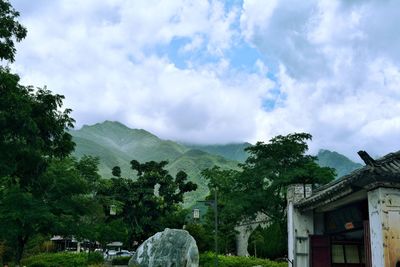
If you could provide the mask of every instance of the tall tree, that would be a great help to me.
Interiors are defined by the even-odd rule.
[[[238,180],[238,191],[250,193],[243,200],[246,204],[245,210],[248,215],[258,212],[262,212],[270,219],[277,222],[284,222],[286,205],[286,190],[288,185],[296,183],[311,184],[314,186],[324,184],[334,179],[334,170],[326,167],[320,167],[316,161],[316,157],[306,154],[308,147],[307,141],[311,141],[312,135],[305,133],[295,133],[284,136],[280,135],[273,138],[268,143],[258,142],[255,146],[249,147],[245,150],[250,154],[248,158],[242,166],[243,170]],[[255,202],[256,197],[259,201]]]
[[[48,192],[41,190],[41,179],[52,162],[66,158],[74,148],[71,135],[65,130],[73,126],[73,119],[69,116],[71,109],[62,109],[63,96],[51,93],[47,88],[35,88],[21,85],[18,75],[11,73],[10,69],[0,66],[0,202],[0,222],[4,231],[1,231],[2,238],[8,238],[9,243],[16,244],[16,259],[19,263],[25,245],[31,235],[50,223],[55,214],[44,201]],[[18,14],[6,0],[0,0],[0,61],[13,62],[15,59],[15,43],[23,39],[26,35],[26,30],[17,20]]]
[[[16,20],[19,14],[11,5],[7,0],[0,0],[0,60],[6,60],[12,62],[15,60],[15,55],[16,51],[15,46],[15,42],[18,42],[25,38],[27,32],[25,27],[24,27]]]
[[[245,163],[240,165],[242,169],[240,172],[226,171],[215,168],[203,171],[203,175],[209,182],[210,190],[217,190],[219,198],[220,218],[220,222],[225,226],[229,224],[233,227],[240,222],[247,221],[255,218],[257,214],[264,214],[269,222],[279,225],[280,229],[286,229],[286,189],[289,184],[298,183],[304,183],[316,185],[324,184],[334,179],[334,170],[326,167],[320,167],[316,162],[316,158],[306,154],[308,147],[307,141],[311,140],[312,136],[306,133],[296,133],[283,136],[278,136],[271,139],[268,143],[258,142],[256,145],[246,148],[249,156]]]
[[[168,162],[164,161],[160,162],[156,162],[152,161],[144,163],[140,163],[135,160],[131,160],[131,168],[136,172],[137,180],[119,177],[119,172],[114,171],[119,168],[113,168],[113,174],[118,176],[111,179],[98,193],[104,200],[106,214],[112,204],[117,210],[116,215],[109,215],[108,222],[122,219],[128,230],[128,242],[130,247],[135,240],[139,241],[148,237],[158,231],[166,227],[171,227],[165,218],[179,211],[179,203],[183,201],[184,193],[195,190],[198,187],[193,183],[187,181],[187,174],[182,171],[177,173],[174,179],[165,168]]]

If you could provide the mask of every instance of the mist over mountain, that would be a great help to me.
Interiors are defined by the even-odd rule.
[[[199,199],[203,199],[208,193],[206,182],[201,175],[201,171],[206,168],[210,168],[216,165],[226,169],[238,169],[238,163],[244,162],[248,155],[244,149],[252,145],[249,143],[242,143],[221,145],[217,144],[213,145],[205,145],[183,144],[168,140],[164,140],[145,130],[141,129],[132,129],[118,122],[112,121],[106,121],[89,126],[85,125],[81,129],[70,131],[76,144],[76,148],[74,154],[78,158],[84,155],[98,156],[100,160],[99,171],[104,178],[112,177],[111,170],[115,165],[121,167],[123,177],[134,177],[134,173],[130,168],[130,161],[134,159],[140,162],[168,160],[167,168],[173,176],[180,170],[187,172],[190,180],[198,184],[199,188],[196,192],[188,193],[185,198],[186,202],[191,203]],[[353,162],[339,153],[327,150],[320,150],[317,156],[319,165],[335,168],[339,177],[349,173],[363,165]]]

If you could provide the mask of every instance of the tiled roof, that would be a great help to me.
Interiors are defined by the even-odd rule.
[[[328,203],[352,193],[362,188],[366,189],[370,189],[380,184],[390,184],[394,186],[400,187],[400,151],[393,153],[391,153],[379,159],[373,160],[365,151],[359,151],[360,155],[367,165],[361,168],[356,170],[351,173],[329,183],[316,189],[310,197],[306,198],[295,204],[296,207],[302,209],[307,209],[312,208],[319,204]]]

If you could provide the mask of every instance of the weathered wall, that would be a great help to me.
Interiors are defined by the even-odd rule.
[[[309,246],[310,248],[309,239],[309,235],[314,233],[313,211],[304,212],[302,213],[294,207],[294,204],[302,199],[311,195],[311,185],[305,185],[293,185],[289,186],[287,195],[288,205],[287,213],[288,221],[288,258],[293,267],[304,267],[309,266],[309,253],[310,255]]]
[[[397,267],[396,263],[400,262],[400,190],[391,188],[378,188],[369,192],[368,193],[369,214],[372,260],[372,266]]]

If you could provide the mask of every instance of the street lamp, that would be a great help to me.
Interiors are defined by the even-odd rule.
[[[214,229],[215,247],[215,255],[214,266],[217,267],[218,267],[219,264],[218,259],[218,207],[217,190],[218,189],[214,188],[214,200],[198,201],[196,202],[203,202],[207,205],[213,206],[214,210]],[[193,217],[195,214],[194,212]]]
[[[215,187],[214,192],[214,207],[215,231],[215,266],[218,267],[218,209],[217,194],[217,190]]]

